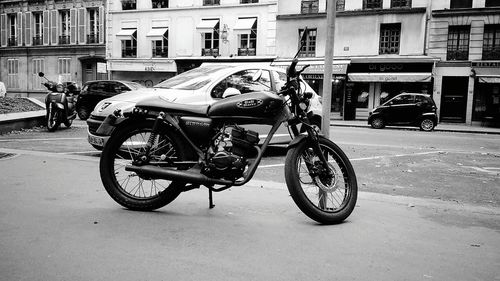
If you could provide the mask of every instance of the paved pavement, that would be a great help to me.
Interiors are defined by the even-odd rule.
[[[478,125],[471,125],[460,123],[457,124],[453,123],[440,123],[435,127],[435,131],[461,132],[466,133],[473,133],[496,134],[500,134],[500,128],[490,127]],[[331,119],[330,126],[358,127],[362,127],[371,128],[366,120],[354,120],[350,121],[340,120],[335,120]],[[416,127],[401,127],[389,126],[383,129],[415,130],[420,130]]]

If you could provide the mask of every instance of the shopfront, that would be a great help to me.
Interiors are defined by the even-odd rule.
[[[500,126],[500,62],[472,62],[472,72],[474,76],[474,95],[472,117],[472,121],[479,121],[488,126]]]
[[[346,77],[347,68],[350,62],[349,60],[333,60],[332,76],[331,111],[333,118],[340,119],[344,119],[345,114],[344,113],[345,93]],[[300,60],[296,68],[299,69],[305,65],[310,65],[302,74],[303,79],[320,95],[323,96],[324,64],[324,60],[319,59],[317,60]],[[285,68],[289,66],[292,60],[276,60],[271,64],[274,66]]]
[[[348,69],[348,79],[346,85],[346,96],[350,97],[351,102],[346,104],[346,112],[352,112],[350,119],[367,119],[369,111],[393,97],[401,93],[424,93],[432,95],[432,76],[433,60],[427,60],[420,62],[363,62],[353,59]]]
[[[108,69],[110,72],[110,79],[117,80],[125,80],[137,82],[147,87],[151,87],[175,75],[177,71],[177,67],[174,60],[142,60],[138,59],[130,60],[115,60],[108,60]]]

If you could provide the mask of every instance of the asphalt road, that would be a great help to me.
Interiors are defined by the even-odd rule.
[[[98,174],[96,152],[86,143],[84,123],[76,122],[74,127],[49,134],[42,129],[0,136],[0,151],[5,157],[0,160],[0,188],[0,280],[330,280],[500,280],[500,215],[499,196],[500,136],[450,133],[380,130],[332,127],[331,136],[349,155],[356,171],[361,192],[356,209],[344,224],[320,227],[301,213],[289,196],[283,181],[283,148],[275,148],[269,152],[255,176],[246,186],[215,194],[215,209],[208,209],[207,189],[194,190],[181,195],[176,201],[156,212],[144,213],[124,210],[111,200],[102,187]]]

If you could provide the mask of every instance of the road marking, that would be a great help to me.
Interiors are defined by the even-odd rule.
[[[32,139],[6,139],[0,140],[0,142],[22,142],[39,141],[44,141],[61,140],[82,140],[87,138],[48,138],[40,139],[34,138]]]
[[[378,159],[389,158],[402,157],[420,155],[424,155],[441,153],[444,151],[432,151],[428,152],[422,152],[418,153],[402,154],[391,155],[377,156],[368,157],[360,158],[355,158],[349,160],[351,161],[358,161],[369,160]],[[258,167],[261,168],[266,168],[279,167],[284,166],[284,162],[279,164],[262,165]]]

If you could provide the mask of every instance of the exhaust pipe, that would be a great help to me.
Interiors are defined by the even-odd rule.
[[[234,182],[227,180],[210,178],[202,174],[200,170],[201,169],[193,168],[186,170],[175,170],[168,168],[162,168],[157,166],[151,165],[137,166],[131,165],[127,165],[125,168],[126,171],[136,172],[136,173],[172,181],[177,180],[189,183],[208,185],[233,185]]]

